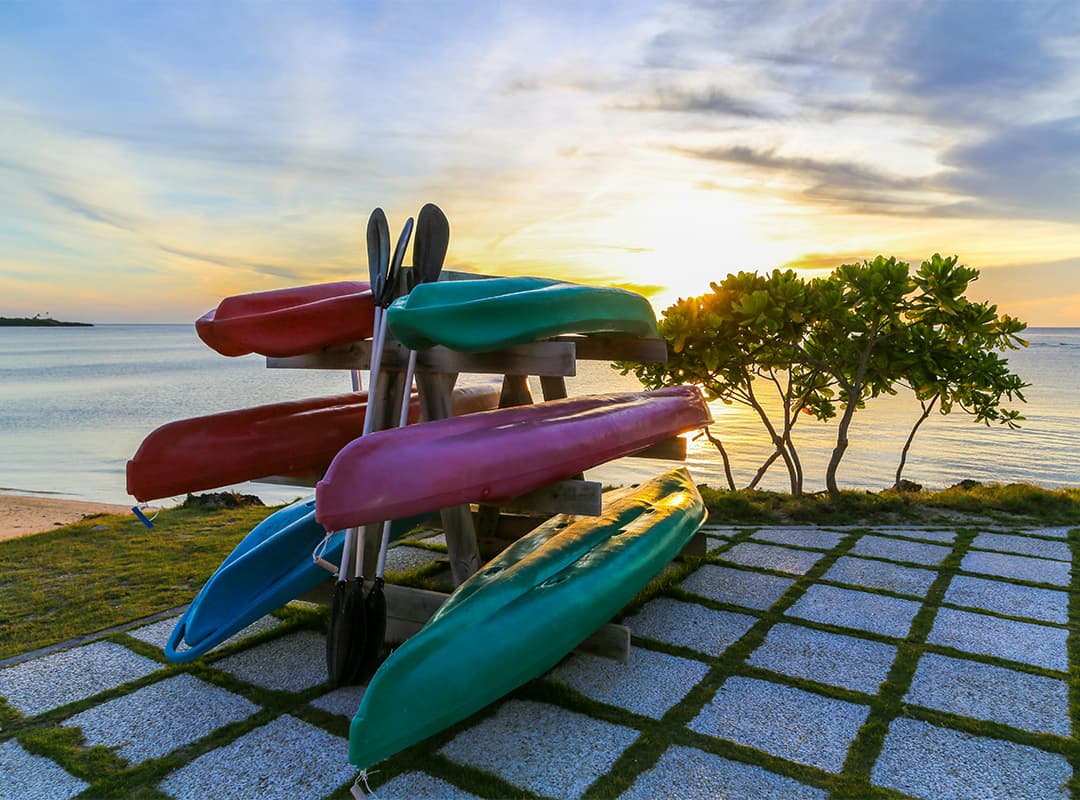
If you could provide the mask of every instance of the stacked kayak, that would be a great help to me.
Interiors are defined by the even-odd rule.
[[[261,292],[228,297],[196,321],[196,332],[208,346],[224,356],[239,356],[255,353],[272,357],[286,357],[305,354],[330,346],[344,344],[372,337],[375,303],[368,282],[344,281]]]
[[[259,406],[166,423],[147,436],[127,466],[127,492],[142,502],[229,485],[272,475],[318,478],[338,452],[361,433],[367,408],[367,394],[360,392]],[[499,399],[499,384],[489,383],[455,389],[452,396],[453,414],[466,414],[497,407]],[[414,397],[409,415],[412,423],[420,418],[419,401]]]
[[[474,502],[504,501],[612,460],[638,452],[659,441],[707,425],[712,419],[700,392],[693,386],[678,386],[647,392],[587,396],[495,410],[374,433],[352,442],[339,452],[316,488],[316,519],[329,531]]]
[[[489,351],[564,334],[618,334],[645,337],[658,337],[654,313],[648,301],[639,294],[615,288],[584,286],[536,277],[516,277],[431,283],[418,286],[407,295],[395,301],[388,311],[388,326],[394,337],[411,349],[423,349],[438,345],[465,352]]]
[[[350,762],[362,770],[463,719],[549,669],[626,605],[682,548],[705,520],[704,505],[686,469],[678,469],[653,479],[615,501],[600,517],[579,519],[556,517],[516,542],[459,587],[419,633],[408,640],[385,661],[368,686],[350,728]]]

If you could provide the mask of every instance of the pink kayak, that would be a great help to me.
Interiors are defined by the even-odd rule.
[[[239,356],[255,353],[272,357],[286,357],[313,352],[323,348],[371,338],[373,325],[374,305],[369,283],[344,281],[231,296],[196,321],[197,334],[207,345],[222,355]]]
[[[650,392],[596,395],[501,409],[372,434],[347,445],[334,459],[316,490],[316,520],[330,531],[480,501],[495,502],[511,498],[620,457],[630,455],[666,438],[705,426],[711,421],[710,412],[697,388],[679,385]]]
[[[319,477],[342,447],[361,435],[367,406],[367,393],[360,392],[265,405],[172,422],[159,427],[147,436],[127,466],[127,491],[141,502],[219,487],[273,475]],[[453,413],[464,414],[496,408],[499,401],[499,383],[457,388],[452,394]],[[419,420],[419,402],[414,394],[409,421]]]

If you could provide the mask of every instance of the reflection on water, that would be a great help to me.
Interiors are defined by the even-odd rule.
[[[266,403],[348,391],[348,374],[303,370],[267,370],[261,357],[223,358],[202,345],[189,325],[110,325],[91,328],[10,328],[0,330],[0,490],[55,492],[91,500],[126,503],[124,467],[145,435],[161,424],[181,418]],[[904,477],[937,488],[968,478],[985,481],[1028,481],[1048,486],[1080,485],[1080,382],[1074,380],[1080,366],[1080,329],[1041,329],[1027,332],[1033,346],[1010,355],[1015,369],[1031,383],[1022,430],[979,427],[960,414],[931,417],[918,435]],[[844,487],[879,489],[891,485],[900,449],[919,408],[909,394],[874,399],[855,417],[839,478]],[[746,485],[770,450],[757,417],[745,407],[713,403],[714,433],[725,441],[739,485]],[[801,420],[794,432],[810,491],[823,488],[825,467],[834,442],[836,425],[807,419]],[[567,387],[571,395],[640,388],[633,376],[621,376],[605,364],[582,362]],[[703,439],[690,442],[688,463],[699,482],[724,486],[722,466],[712,444]],[[636,481],[655,473],[665,465],[645,459],[628,459],[590,472],[590,477],[608,482]],[[303,490],[250,484],[242,487],[272,501],[290,500]],[[780,463],[766,475],[762,488],[787,489],[786,471]]]

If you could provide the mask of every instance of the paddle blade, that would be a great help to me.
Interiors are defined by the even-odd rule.
[[[381,577],[377,577],[371,590],[364,601],[364,614],[366,627],[362,659],[357,679],[359,683],[367,683],[380,665],[385,640],[387,619],[386,599],[383,588],[384,582]]]
[[[373,298],[377,301],[382,294],[386,270],[390,260],[390,236],[388,223],[382,208],[375,208],[369,218],[366,235],[367,239],[369,281]]]
[[[335,584],[327,643],[327,669],[330,682],[335,687],[354,684],[360,668],[365,639],[365,623],[362,582],[354,580],[339,581]]]
[[[396,247],[387,272],[380,296],[376,296],[376,302],[383,308],[388,307],[395,297],[397,292],[398,274],[403,263],[405,254],[414,226],[414,220],[410,217],[406,221],[399,236]]]
[[[435,204],[429,203],[423,206],[418,215],[416,241],[414,247],[414,268],[417,274],[416,283],[428,283],[437,281],[443,267],[450,237],[449,223],[444,213]]]

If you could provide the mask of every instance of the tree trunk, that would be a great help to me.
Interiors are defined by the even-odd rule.
[[[826,475],[826,484],[830,495],[834,496],[839,493],[836,475],[841,460],[848,446],[848,440],[847,435],[854,412],[860,399],[869,362],[870,353],[875,345],[878,331],[876,325],[868,337],[861,355],[855,378],[847,393],[848,398],[843,415],[838,426],[837,441],[828,465]]]
[[[929,404],[922,403],[923,412],[911,430],[902,449],[899,464],[895,476],[894,489],[900,490],[901,479],[903,470],[905,466],[908,453],[914,439],[920,427],[930,415],[940,395],[935,395],[932,399]]]
[[[747,485],[746,489],[755,489],[758,484],[773,464],[779,458],[781,454],[780,450],[775,450],[759,468],[752,481]]]
[[[758,414],[776,449],[776,455],[782,456],[788,471],[792,495],[795,495],[798,488],[796,477],[795,468],[784,444],[783,437],[778,434],[764,409],[757,400],[753,392],[749,376],[747,376],[747,394],[751,405]],[[761,469],[766,471],[771,464],[775,461],[775,457],[771,457]],[[758,470],[762,476],[764,471]]]
[[[717,448],[721,455],[727,482],[730,491],[735,491],[736,487],[731,468],[729,457],[720,439],[713,436],[709,427],[706,426],[703,431],[708,440]]]

